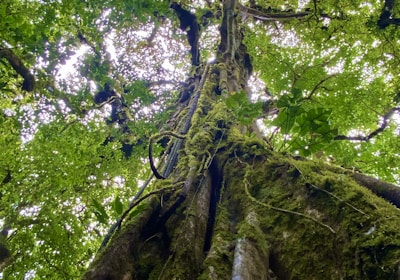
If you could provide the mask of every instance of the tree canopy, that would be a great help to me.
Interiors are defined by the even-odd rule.
[[[191,94],[187,82],[200,66],[214,61],[220,39],[220,26],[223,15],[220,1],[184,1],[176,2],[151,0],[135,1],[33,1],[5,0],[0,3],[0,120],[1,124],[0,151],[0,267],[3,279],[78,279],[92,260],[109,228],[128,208],[131,201],[152,173],[149,163],[148,148],[153,135],[173,125],[175,108]],[[224,101],[239,125],[250,126],[256,121],[270,150],[306,157],[357,170],[387,182],[398,183],[400,179],[399,161],[400,157],[400,84],[398,72],[400,57],[400,6],[391,1],[272,1],[253,1],[240,1],[235,12],[250,60],[245,62],[252,71],[249,83],[251,97],[243,91],[230,95]],[[162,155],[165,145],[160,138],[152,144],[152,155]],[[140,207],[129,214],[140,213]],[[151,186],[145,192],[154,191]]]

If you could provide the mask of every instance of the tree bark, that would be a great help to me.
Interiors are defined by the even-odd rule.
[[[22,61],[11,49],[5,48],[0,47],[0,58],[5,58],[10,64],[15,71],[24,78],[24,83],[23,81],[22,89],[23,89],[27,91],[33,91],[35,84],[35,77],[30,72],[28,68],[24,65]]]
[[[243,134],[244,128],[234,122],[234,117],[225,105],[224,98],[247,89],[247,80],[252,71],[250,59],[242,42],[243,35],[236,23],[236,0],[224,0],[221,28],[221,40],[216,63],[198,67],[198,73],[191,80],[203,81],[196,84],[195,89],[185,89],[191,93],[188,111],[180,109],[174,116],[175,131],[181,131],[180,123],[190,123],[190,129],[185,132],[185,140],[177,139],[169,142],[181,141],[177,162],[171,174],[163,173],[168,179],[154,182],[156,188],[181,187],[180,191],[170,191],[161,195],[155,195],[146,200],[145,208],[138,215],[129,217],[122,228],[112,239],[109,245],[97,257],[83,279],[288,279],[399,279],[400,247],[400,234],[398,228],[400,217],[398,209],[361,186],[342,169],[273,152],[268,147],[260,138]]]

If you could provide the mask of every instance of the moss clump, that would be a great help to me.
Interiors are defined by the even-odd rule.
[[[231,222],[231,217],[232,213],[229,212],[227,203],[225,203],[219,205],[217,211],[212,243],[206,258],[203,263],[202,273],[198,279],[231,279],[232,268],[233,252],[235,239],[235,235],[232,231],[233,224]]]
[[[280,277],[287,279],[349,279],[393,279],[400,260],[400,234],[397,227],[400,222],[400,213],[396,208],[357,184],[348,175],[335,173],[327,166],[303,160],[299,161],[270,153],[268,157],[261,157],[253,154],[243,141],[239,149],[251,154],[247,160],[242,157],[229,160],[225,168],[227,191],[223,194],[236,204],[239,235],[255,241],[259,249],[270,252],[271,269]],[[256,213],[257,221],[256,225],[247,221],[245,213]],[[261,203],[254,206],[249,195]],[[245,190],[245,184],[248,184],[249,196]],[[335,233],[330,232],[324,224],[333,229]],[[278,211],[278,208],[289,212]]]

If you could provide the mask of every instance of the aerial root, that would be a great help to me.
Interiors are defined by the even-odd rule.
[[[165,131],[167,132],[162,132],[158,134],[157,134],[150,138],[149,147],[149,160],[151,169],[154,175],[157,179],[166,179],[166,177],[162,176],[158,171],[154,164],[153,153],[153,146],[154,142],[160,139],[165,136],[171,136],[175,137],[179,139],[185,139],[186,136],[170,131]]]

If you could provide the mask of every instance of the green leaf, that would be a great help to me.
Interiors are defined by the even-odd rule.
[[[242,91],[234,94],[226,98],[225,102],[228,109],[230,109],[237,118],[239,123],[243,125],[248,125],[252,123],[254,119],[260,116],[262,112],[262,103],[260,102],[255,103],[251,103],[248,99],[246,92]]]
[[[284,95],[280,97],[277,102],[277,106],[278,108],[282,108],[289,107],[291,104],[290,100],[290,96],[288,95]]]
[[[242,92],[240,92],[232,94],[226,98],[225,102],[228,109],[235,110],[243,105],[248,104],[249,102],[247,98],[246,94],[243,90]]]
[[[289,106],[289,107],[281,109],[278,114],[277,118],[273,120],[272,124],[281,128],[281,133],[285,134],[289,133],[295,124],[296,118],[296,116],[303,110],[298,106]]]
[[[113,209],[117,215],[121,215],[123,211],[123,205],[121,201],[119,196],[117,196],[114,201],[113,204]]]
[[[302,97],[302,90],[298,88],[294,87],[291,92],[293,96],[291,100],[294,102],[298,100],[298,99]]]
[[[100,204],[97,200],[93,199],[92,200],[92,206],[94,207],[93,212],[97,218],[100,223],[107,224],[108,222],[108,218],[109,218],[103,205]]]

